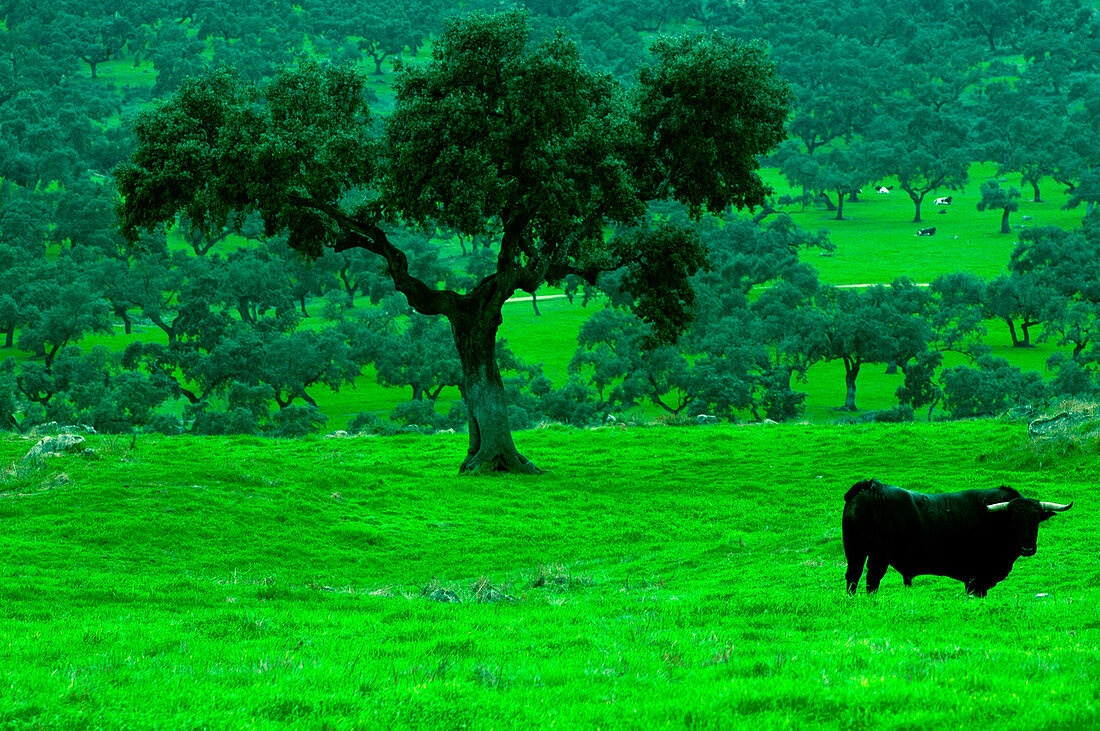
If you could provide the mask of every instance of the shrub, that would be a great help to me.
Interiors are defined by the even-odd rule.
[[[327,420],[326,416],[315,407],[292,404],[276,412],[274,416],[274,427],[271,432],[273,436],[289,438],[301,437],[321,430]]]
[[[453,403],[447,414],[440,414],[436,409],[435,402],[428,400],[412,400],[396,404],[390,417],[393,422],[422,430],[432,431],[461,428],[466,420],[464,408]]]
[[[1095,369],[1084,367],[1078,362],[1070,358],[1063,353],[1057,353],[1047,361],[1048,368],[1055,371],[1056,375],[1049,386],[1053,392],[1061,396],[1076,397],[1091,397],[1100,396],[1100,377]]]
[[[909,422],[914,420],[914,408],[908,404],[900,404],[889,409],[875,411],[869,412],[873,421],[883,423],[896,423]]]
[[[183,426],[181,420],[176,416],[169,414],[157,414],[153,416],[148,425],[148,430],[167,435],[177,435],[183,433]]]
[[[941,376],[945,406],[953,418],[963,418],[998,415],[1015,406],[1033,403],[1047,396],[1047,388],[1039,374],[1033,371],[1025,372],[1009,363],[1006,359],[987,355],[978,358],[976,369],[964,366],[947,369]]]
[[[375,414],[367,412],[359,412],[349,423],[347,429],[349,432],[388,436],[398,433],[402,430],[391,421],[382,418]]]
[[[190,404],[185,407],[185,417],[190,423],[190,433],[198,435],[258,434],[260,430],[259,422],[251,411],[242,407],[234,407],[223,410],[212,409],[208,401],[202,401],[197,404]]]

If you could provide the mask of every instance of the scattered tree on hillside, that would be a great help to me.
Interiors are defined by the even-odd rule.
[[[739,218],[703,219],[697,227],[711,266],[690,279],[697,296],[697,315],[676,344],[646,350],[643,346],[650,333],[647,325],[622,308],[597,312],[582,326],[571,370],[585,374],[610,409],[629,408],[647,400],[669,414],[694,416],[703,413],[736,420],[748,412],[755,418],[789,419],[800,414],[805,395],[792,390],[792,377],[801,377],[817,357],[820,318],[811,304],[818,287],[816,271],[799,260],[800,249],[814,247],[833,249],[823,234],[812,235],[796,227],[788,216],[782,215],[764,227]],[[614,286],[613,276],[603,280],[616,307],[625,308],[632,301]],[[749,295],[757,285],[766,285],[750,308]]]
[[[960,353],[973,360],[987,351],[989,347],[982,344],[981,339],[986,333],[983,304],[985,300],[986,284],[984,279],[970,272],[957,272],[937,277],[930,285],[929,289],[932,299],[930,311],[930,322],[934,339],[930,344],[936,351]]]
[[[927,350],[918,354],[905,368],[903,385],[897,389],[896,394],[901,404],[907,404],[916,409],[927,406],[929,420],[931,420],[934,407],[943,398],[943,389],[934,381],[935,371],[942,364],[943,354],[938,351]]]
[[[824,360],[842,360],[845,370],[846,395],[843,410],[856,411],[856,385],[862,366],[868,363],[896,364],[904,369],[905,364],[925,351],[931,338],[931,331],[922,311],[928,296],[908,280],[899,279],[889,287],[847,288],[825,287],[818,299],[818,305],[823,311],[820,357]]]
[[[111,3],[106,0],[88,0],[76,13],[60,12],[54,21],[71,46],[73,53],[89,67],[91,78],[96,79],[99,64],[110,60],[126,43],[134,35],[135,29],[129,20],[111,8]]]
[[[1013,348],[1034,347],[1030,340],[1032,328],[1042,323],[1048,313],[1047,304],[1054,293],[1051,288],[1045,285],[1033,274],[1001,275],[987,285],[984,305],[986,316],[1000,318],[1008,326]]]
[[[988,180],[981,185],[981,198],[977,204],[977,211],[997,210],[1002,212],[1000,234],[1011,234],[1011,229],[1008,222],[1010,213],[1017,211],[1019,207],[1017,200],[1020,196],[1020,191],[1014,187],[1002,188],[996,180]]]
[[[110,311],[109,304],[92,290],[91,283],[78,276],[71,270],[65,271],[70,265],[67,259],[60,259],[51,272],[49,278],[37,281],[29,292],[33,314],[18,340],[19,348],[43,357],[47,371],[61,350],[91,332],[105,333],[110,331],[109,315]]]
[[[965,184],[972,155],[968,141],[968,126],[958,114],[924,105],[914,104],[912,100],[895,101],[892,111],[878,117],[868,131],[866,149],[870,167],[880,178],[893,177],[914,204],[914,223],[921,223],[921,205],[929,193],[943,189],[958,190]]]
[[[578,348],[568,367],[572,373],[587,373],[601,400],[614,409],[632,408],[647,400],[669,414],[678,415],[693,401],[693,371],[689,362],[679,350],[671,345],[647,346],[646,339],[652,336],[651,329],[629,312],[608,308],[594,313],[581,327],[578,337]]]
[[[988,51],[995,54],[998,50],[997,41],[1019,27],[1021,19],[1026,18],[1032,4],[1026,0],[963,0],[958,9],[967,28],[977,35],[985,39],[988,44]]]
[[[204,53],[206,45],[187,31],[189,29],[176,23],[161,23],[157,25],[148,55],[156,71],[156,80],[153,87],[153,94],[158,97],[175,91],[188,77],[203,72],[209,63]]]
[[[1046,294],[1038,318],[1045,323],[1043,339],[1056,337],[1058,346],[1072,346],[1071,360],[1079,361],[1100,332],[1100,230],[1088,226],[1080,231],[1068,231],[1047,225],[1024,230],[1009,260],[1009,269],[1013,276],[1035,280]]]
[[[1077,208],[1081,203],[1085,204],[1085,214],[1086,218],[1093,214],[1100,199],[1100,167],[1089,167],[1082,175],[1079,182],[1073,189],[1069,198],[1064,207],[1068,209]]]
[[[1015,405],[1031,403],[1046,395],[1047,389],[1039,373],[1034,371],[1024,372],[1004,359],[984,354],[978,359],[976,368],[958,366],[945,370],[940,377],[943,391],[944,405],[953,418],[967,418],[999,415]]]
[[[985,85],[984,93],[988,103],[983,107],[977,131],[978,142],[987,158],[997,163],[999,176],[1018,171],[1021,177],[1021,186],[1031,186],[1033,202],[1042,202],[1040,184],[1043,178],[1054,175],[1058,168],[1058,160],[1063,157],[1068,135],[1066,101],[1065,95],[1047,95],[1030,86],[999,81]]]
[[[1083,361],[1088,348],[1100,341],[1100,303],[1091,301],[1071,298],[1059,295],[1049,301],[1047,310],[1042,314],[1046,323],[1042,339],[1054,338],[1057,346],[1071,346],[1070,360]]]
[[[354,358],[361,363],[374,364],[378,383],[387,386],[412,388],[412,400],[436,401],[444,388],[460,386],[462,379],[461,365],[451,340],[448,326],[444,318],[421,315],[408,309],[401,295],[395,294],[381,302],[378,308],[369,310],[359,322],[349,322],[342,326],[345,336],[353,345]]]

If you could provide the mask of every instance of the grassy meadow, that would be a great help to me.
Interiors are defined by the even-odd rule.
[[[89,437],[85,451],[31,463],[22,459],[33,440],[0,436],[0,597],[0,728],[650,728],[1085,728],[1099,726],[1100,570],[1096,561],[1096,453],[1028,443],[1025,424],[1000,421],[863,426],[793,425],[538,430],[517,434],[518,444],[549,474],[471,478],[454,475],[467,443],[464,436],[281,440],[244,438]],[[913,489],[939,491],[1010,484],[1028,495],[1076,504],[1041,528],[1038,555],[1024,560],[986,599],[967,598],[960,582],[920,576],[907,591],[893,571],[876,596],[844,594],[840,524],[843,492],[856,480],[872,476]]]
[[[812,250],[804,258],[818,270],[823,282],[830,284],[888,283],[903,275],[917,282],[928,283],[940,275],[963,270],[991,279],[1004,273],[1017,237],[1014,233],[1024,227],[1052,225],[1068,229],[1080,227],[1084,208],[1062,209],[1068,198],[1061,185],[1048,178],[1040,185],[1041,202],[1033,202],[1031,186],[1021,187],[1018,175],[1002,178],[996,175],[996,165],[977,163],[970,166],[967,186],[962,190],[943,189],[927,195],[921,209],[921,223],[913,223],[915,209],[907,194],[888,180],[883,182],[894,190],[880,195],[869,184],[856,202],[845,202],[843,221],[835,221],[835,214],[818,205],[801,210],[793,206],[788,212],[799,226],[810,231],[825,230],[837,248],[830,257]],[[999,179],[1001,186],[1020,189],[1019,210],[1009,215],[1013,234],[999,234],[1001,211],[977,211],[982,182]],[[797,193],[776,170],[764,170],[764,177],[779,195]],[[936,227],[935,236],[916,236],[918,229]],[[951,205],[935,206],[934,199],[951,195]]]

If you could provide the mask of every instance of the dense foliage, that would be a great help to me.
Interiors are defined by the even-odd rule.
[[[674,415],[785,419],[802,410],[798,381],[813,364],[833,360],[845,364],[848,409],[855,409],[859,369],[869,362],[897,366],[906,372],[900,403],[959,415],[990,414],[1025,399],[1100,393],[1099,227],[1092,212],[1100,196],[1100,18],[1077,0],[1003,5],[909,1],[885,3],[662,2],[529,1],[531,43],[560,44],[558,29],[578,41],[576,63],[630,86],[645,80],[649,46],[668,60],[666,82],[686,72],[684,49],[659,34],[717,30],[739,40],[763,39],[795,96],[785,145],[768,161],[804,194],[795,200],[750,193],[755,225],[732,213],[704,221],[696,231],[711,266],[690,278],[697,317],[678,341],[629,314],[629,305],[687,320],[664,301],[641,302],[630,295],[631,272],[604,274],[597,287],[623,308],[598,312],[582,332],[569,381],[554,385],[538,368],[500,355],[514,426],[549,420],[588,423],[644,402]],[[461,426],[439,394],[457,383],[458,357],[444,346],[445,324],[416,314],[381,273],[387,267],[365,250],[326,251],[311,265],[294,252],[297,243],[256,215],[225,207],[215,217],[201,198],[173,227],[127,245],[117,229],[113,169],[133,151],[135,114],[216,67],[206,91],[228,104],[244,85],[269,79],[291,100],[298,77],[277,71],[304,53],[362,67],[372,130],[391,117],[396,98],[387,81],[398,58],[413,69],[441,37],[444,15],[426,2],[283,3],[164,0],[160,2],[5,3],[0,20],[0,342],[15,356],[0,366],[0,428],[23,430],[47,420],[86,422],[103,431],[144,430],[297,434],[323,427],[316,389],[343,387],[370,365],[381,383],[406,388],[415,403],[395,415],[399,424]],[[909,196],[918,221],[932,199],[964,188],[972,161],[990,161],[1021,185],[984,183],[980,205],[1006,229],[1023,191],[1036,201],[1054,180],[1086,217],[1079,231],[1036,229],[1023,233],[1003,275],[988,282],[947,271],[926,290],[908,283],[849,292],[822,285],[797,252],[829,249],[829,241],[799,230],[780,214],[786,208],[825,204],[843,220],[847,203],[875,184]],[[502,236],[468,218],[491,202],[442,185],[437,194],[455,205],[425,230],[404,229],[391,235],[417,278],[457,291],[470,287],[494,269]],[[983,330],[999,320],[1021,348],[1043,339],[1059,345],[1048,383],[984,356]],[[667,136],[669,161],[691,153],[727,161],[733,149],[707,148],[687,133],[701,126],[687,118],[657,131],[661,106],[651,99],[640,107],[650,134]],[[659,214],[666,221],[712,204],[699,177],[672,169],[666,179],[688,205]],[[142,333],[125,352],[75,347],[87,335],[135,327]],[[308,149],[292,150],[295,119],[286,118],[285,137],[267,162],[289,165]],[[411,155],[439,130],[406,127]],[[406,95],[430,93],[418,70],[407,75]],[[598,290],[565,276],[564,291]],[[964,353],[966,362],[943,367],[942,355]],[[419,201],[411,189],[403,194],[411,211]],[[720,180],[739,173],[711,168]]]

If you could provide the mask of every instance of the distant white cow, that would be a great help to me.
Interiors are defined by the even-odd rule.
[[[950,205],[952,202],[952,196],[947,196],[945,197],[937,198],[934,202],[935,205]]]
[[[876,189],[878,193],[882,194],[886,194],[890,193],[890,189],[882,186],[880,186]]]

